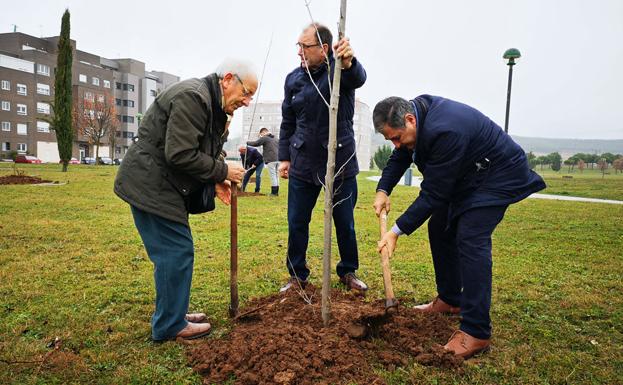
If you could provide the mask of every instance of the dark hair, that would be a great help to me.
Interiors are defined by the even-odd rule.
[[[323,44],[328,44],[330,54],[332,51],[332,34],[330,30],[325,26],[321,24],[317,23],[311,23],[304,29],[312,28],[316,37],[316,42]],[[320,37],[320,41],[318,41],[318,37]]]
[[[259,131],[259,133],[266,132],[269,130],[265,127],[262,127]]]
[[[414,113],[413,108],[410,102],[400,97],[393,96],[385,99],[377,103],[373,111],[373,124],[376,132],[382,133],[382,129],[386,124],[390,127],[396,129],[404,129],[405,125],[405,115],[409,113]]]

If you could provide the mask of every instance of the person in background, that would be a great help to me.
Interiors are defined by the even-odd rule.
[[[278,168],[279,164],[278,159],[278,141],[272,133],[266,128],[264,127],[259,130],[259,138],[254,141],[247,141],[246,145],[257,147],[262,145],[262,153],[266,167],[268,168],[271,181],[271,196],[277,196],[279,192],[279,185]]]
[[[258,193],[260,192],[261,180],[261,174],[263,170],[264,166],[264,160],[262,155],[256,148],[252,147],[240,146],[239,148],[239,152],[243,166],[246,171],[243,180],[241,189],[244,193],[249,180],[254,173],[256,174],[255,187],[255,192]]]

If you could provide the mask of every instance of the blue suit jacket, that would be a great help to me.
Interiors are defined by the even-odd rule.
[[[282,120],[279,141],[279,161],[291,161],[289,175],[310,183],[318,184],[323,181],[326,173],[327,152],[329,129],[329,110],[311,81],[305,68],[299,66],[286,77],[284,89],[285,94],[282,106]],[[359,171],[355,153],[356,149],[353,127],[353,121],[355,98],[355,89],[361,87],[366,79],[366,71],[355,57],[351,67],[341,72],[340,97],[338,111],[336,162],[336,172],[346,163],[342,177],[354,177]],[[326,101],[330,103],[329,83],[326,64],[312,72],[313,81],[320,90]],[[332,72],[335,62],[331,56],[330,60]]]
[[[450,220],[467,210],[476,207],[506,205],[522,200],[532,193],[546,188],[542,178],[529,168],[525,152],[500,127],[479,111],[462,103],[436,96],[422,95],[412,102],[416,109],[416,120],[417,134],[415,152],[403,148],[394,150],[376,188],[390,193],[412,161],[424,176],[419,196],[399,218],[396,223],[403,232],[410,234],[425,222],[437,208],[448,205]]]

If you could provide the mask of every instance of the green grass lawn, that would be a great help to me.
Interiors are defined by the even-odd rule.
[[[558,173],[551,170],[545,170],[541,171],[537,165],[536,171],[546,179],[547,187],[542,193],[561,195],[608,199],[619,200],[623,200],[623,174],[619,173],[615,174],[615,170],[611,169],[607,170],[608,174],[602,175],[601,171],[596,169],[587,169],[582,172],[576,170],[569,172],[568,167],[563,167]]]
[[[58,165],[20,166],[26,173],[68,183],[61,186],[0,186],[0,383],[31,384],[157,384],[201,384],[201,380],[187,365],[184,346],[176,343],[154,344],[150,341],[149,318],[153,308],[154,291],[151,264],[134,227],[128,206],[111,192],[116,166],[70,166],[69,173],[61,173]],[[466,363],[464,373],[415,365],[384,374],[390,384],[615,384],[623,382],[623,297],[621,287],[623,275],[623,206],[529,199],[512,206],[494,235],[494,276],[492,315],[494,331],[493,352]],[[280,197],[246,197],[239,200],[239,288],[242,306],[250,298],[274,293],[288,276],[283,264],[287,243],[286,203],[287,189],[283,184]],[[216,328],[212,338],[225,334],[230,324],[226,313],[229,301],[229,208],[219,205],[214,213],[192,217],[191,224],[196,245],[195,269],[190,310],[207,312]],[[394,288],[398,295],[421,303],[435,295],[434,277],[425,227],[406,239],[402,237],[392,262]],[[375,247],[378,236],[378,222],[371,208],[375,184],[364,177],[374,173],[361,173],[356,218],[360,257],[360,276],[371,286],[368,299],[383,298],[382,272]],[[549,193],[553,193],[623,200],[623,176],[602,175],[585,171],[563,181],[562,174],[545,173]],[[313,282],[320,283],[322,246],[322,194],[312,220],[309,251]],[[415,199],[417,189],[398,186],[393,195],[390,222]],[[11,164],[0,164],[0,175],[12,173]],[[49,346],[57,336],[60,340],[55,351]],[[263,189],[268,190],[267,174]]]

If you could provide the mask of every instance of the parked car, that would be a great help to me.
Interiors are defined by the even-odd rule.
[[[82,164],[94,165],[95,163],[95,158],[89,157],[83,157],[81,161]]]
[[[99,156],[97,164],[109,165],[113,165],[113,160],[109,157],[100,157]]]
[[[79,162],[76,158],[72,157],[68,162],[68,164],[80,164],[80,160]],[[59,159],[59,164],[62,163],[61,159],[60,161]]]
[[[116,165],[120,165],[122,162],[122,158],[115,158],[113,161],[114,164]]]
[[[17,155],[15,159],[15,163],[33,163],[38,164],[42,163],[41,160],[34,156],[26,155]]]

